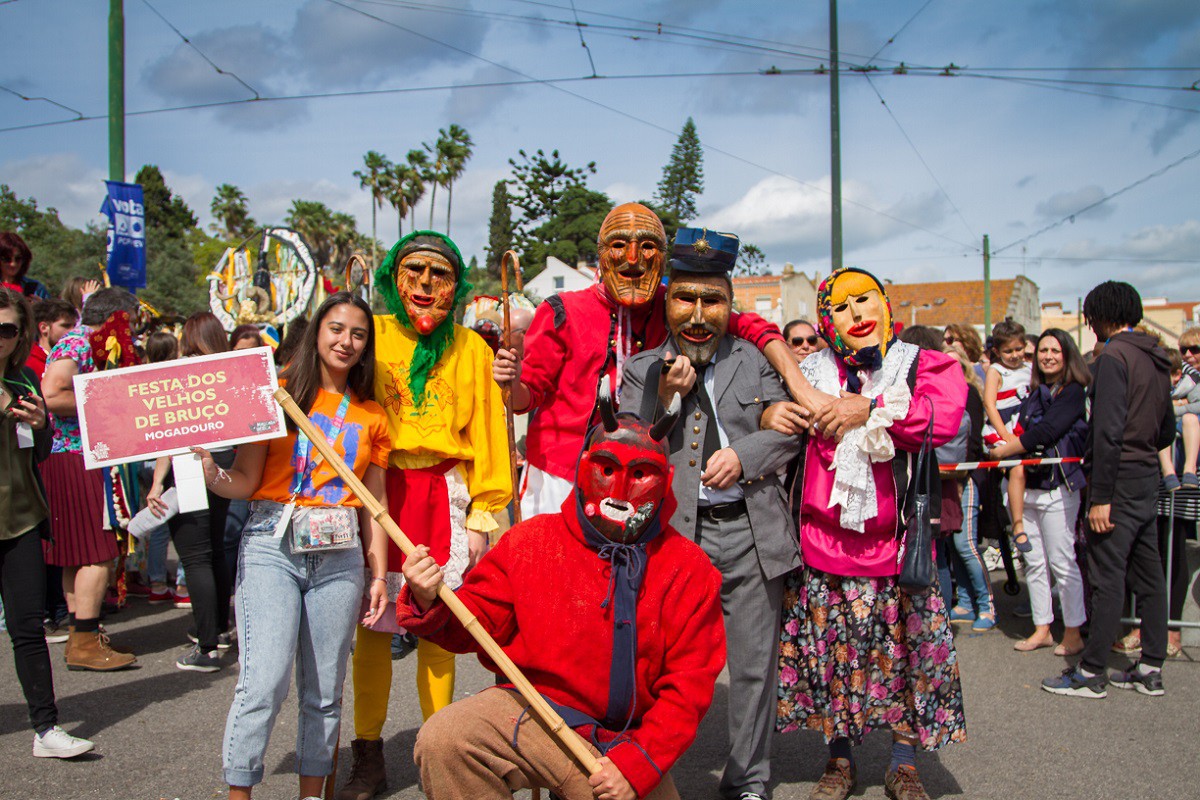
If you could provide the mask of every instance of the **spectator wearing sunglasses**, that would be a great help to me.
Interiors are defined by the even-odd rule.
[[[784,329],[784,338],[795,355],[798,362],[802,362],[811,354],[825,349],[826,344],[809,321],[801,319],[788,322]]]
[[[1179,347],[1183,361],[1188,366],[1195,370],[1200,370],[1200,327],[1193,327],[1183,332],[1179,339]]]

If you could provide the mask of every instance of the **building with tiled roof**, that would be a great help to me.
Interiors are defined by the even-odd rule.
[[[1148,331],[1158,335],[1166,346],[1177,347],[1179,338],[1185,330],[1200,325],[1200,301],[1171,302],[1166,298],[1143,298],[1143,325]],[[1043,304],[1041,311],[1042,329],[1059,328],[1068,332],[1084,352],[1091,350],[1096,342],[1095,335],[1081,318],[1078,308],[1072,310],[1063,308],[1061,302],[1050,302]]]
[[[986,325],[984,318],[984,286],[982,280],[920,283],[888,284],[888,292],[895,320],[906,325],[917,324],[940,328],[950,324],[970,324],[982,333]],[[1010,317],[1024,326],[1029,333],[1038,333],[1041,329],[1041,311],[1039,289],[1033,281],[1023,275],[1012,279],[995,279],[991,281],[991,325]]]

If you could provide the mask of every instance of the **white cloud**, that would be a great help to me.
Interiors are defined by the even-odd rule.
[[[709,215],[704,223],[713,227],[736,233],[746,242],[751,242],[764,248],[771,263],[828,257],[830,232],[830,209],[829,178],[823,178],[816,184],[802,184],[781,176],[771,176],[760,181],[732,204]],[[911,231],[913,227],[932,228],[944,218],[944,203],[937,194],[906,197],[884,209],[866,185],[851,180],[843,183],[843,229],[846,250],[866,248]]]
[[[98,212],[105,195],[106,171],[97,166],[88,164],[76,153],[57,153],[4,162],[0,167],[4,182],[21,198],[34,197],[41,209],[55,208],[63,222],[68,225],[81,228],[91,221],[104,225],[105,219]]]
[[[1074,259],[1113,259],[1126,258],[1151,261],[1160,259],[1165,262],[1197,259],[1200,254],[1200,220],[1188,220],[1176,225],[1158,225],[1142,228],[1126,235],[1117,243],[1099,243],[1092,239],[1079,240],[1070,243],[1056,251],[1053,255]],[[1196,272],[1196,265],[1189,267]]]

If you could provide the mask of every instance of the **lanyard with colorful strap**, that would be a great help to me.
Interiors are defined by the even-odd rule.
[[[296,463],[296,469],[290,491],[293,499],[298,495],[304,481],[311,478],[311,474],[316,466],[316,459],[311,457],[312,444],[308,438],[303,432],[298,430],[294,452]],[[345,393],[342,398],[329,430],[326,434],[326,439],[329,445],[333,447],[342,430],[349,405],[349,394]]]

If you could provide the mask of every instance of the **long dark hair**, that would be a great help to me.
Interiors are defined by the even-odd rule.
[[[1052,384],[1048,384],[1036,357],[1036,349],[1031,379],[1031,390],[1044,383],[1054,388],[1061,388],[1071,383],[1078,383],[1085,388],[1090,382],[1090,372],[1078,348],[1068,333],[1061,329],[1051,328],[1042,332],[1037,341],[1039,350],[1041,341],[1047,337],[1054,338],[1059,344],[1063,355],[1064,367],[1061,376]]]
[[[0,365],[0,374],[4,375],[15,374],[24,365],[29,356],[36,334],[32,310],[29,302],[23,295],[9,289],[0,287],[0,308],[13,308],[18,318],[18,334],[16,346],[5,363]]]
[[[375,337],[372,313],[369,305],[357,295],[343,291],[329,296],[319,307],[305,328],[303,337],[291,358],[282,370],[281,378],[287,381],[287,389],[299,407],[308,416],[316,399],[321,380],[321,366],[317,343],[320,328],[324,317],[338,305],[351,304],[363,312],[367,321],[367,336],[365,346],[357,363],[349,370],[347,388],[358,401],[370,399],[374,391]],[[288,427],[295,427],[289,418]]]

